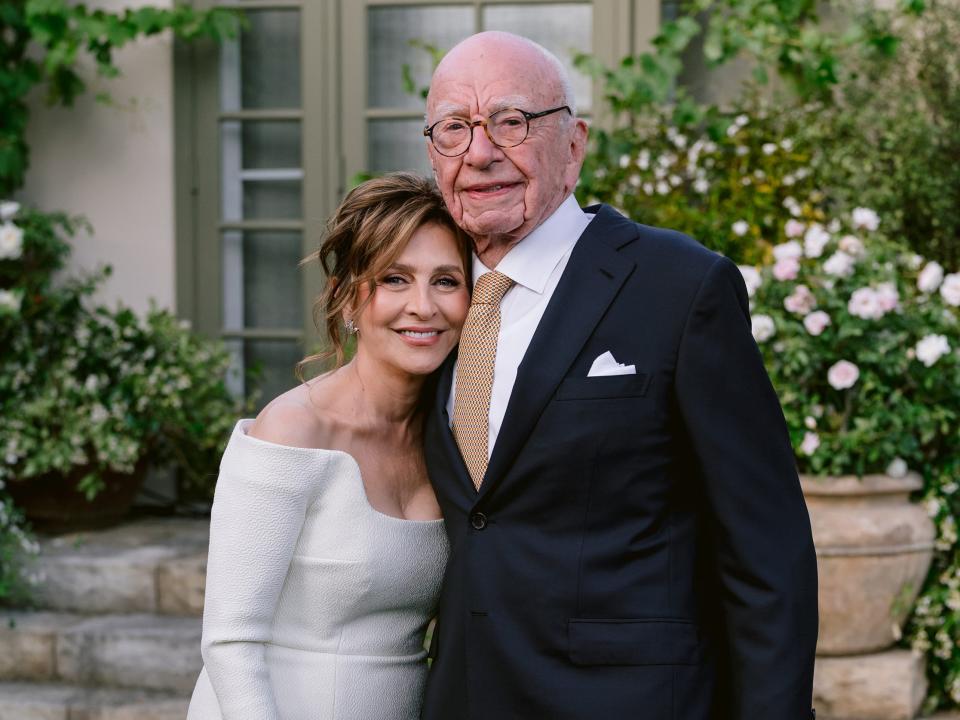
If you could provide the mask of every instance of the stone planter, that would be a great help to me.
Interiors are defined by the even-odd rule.
[[[818,563],[820,625],[817,652],[820,656],[866,653],[886,648],[894,643],[926,576],[932,557],[935,528],[923,508],[910,502],[908,494],[922,487],[922,481],[916,474],[897,479],[883,475],[824,478],[802,477],[801,481],[810,516]]]
[[[86,467],[76,467],[67,475],[52,473],[21,481],[13,480],[6,487],[15,504],[24,512],[33,529],[46,533],[59,533],[102,528],[116,524],[127,515],[145,480],[147,465],[146,460],[141,460],[130,474],[109,472],[104,475],[105,487],[91,502],[77,488],[78,483],[90,470]]]

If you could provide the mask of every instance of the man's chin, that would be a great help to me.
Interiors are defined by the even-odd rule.
[[[463,216],[462,226],[472,237],[488,237],[493,238],[513,235],[523,225],[524,219],[522,213],[511,213],[496,211],[488,211],[475,216],[465,212]]]

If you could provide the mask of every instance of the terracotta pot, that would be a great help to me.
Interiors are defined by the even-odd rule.
[[[922,488],[922,478],[913,474],[898,479],[883,475],[832,477],[828,478],[800,477],[811,521],[818,562],[820,627],[817,654],[822,655],[843,655],[870,652],[888,647],[894,643],[926,576],[932,558],[935,529],[923,508],[910,502],[908,494]]]
[[[21,481],[15,480],[8,482],[6,487],[15,504],[23,511],[34,530],[45,533],[59,533],[104,528],[117,523],[127,515],[145,480],[147,465],[146,461],[141,460],[132,473],[107,472],[104,476],[105,488],[99,492],[93,500],[87,500],[84,494],[77,489],[78,482],[90,471],[87,466],[75,468],[68,474],[51,473]]]

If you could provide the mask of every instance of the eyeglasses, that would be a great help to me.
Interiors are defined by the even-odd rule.
[[[543,111],[532,113],[515,108],[509,108],[495,112],[488,117],[473,121],[457,117],[446,118],[424,129],[423,135],[430,138],[437,152],[448,157],[455,157],[466,153],[472,143],[474,127],[482,126],[490,142],[501,148],[515,147],[525,141],[529,130],[529,121],[565,110],[572,116],[572,111],[565,105]]]

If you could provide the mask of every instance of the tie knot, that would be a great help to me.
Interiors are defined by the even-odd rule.
[[[478,279],[475,285],[471,302],[473,304],[487,304],[498,305],[505,294],[514,283],[508,276],[496,271],[491,271],[481,275]]]

